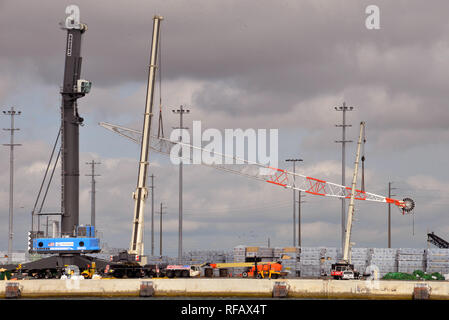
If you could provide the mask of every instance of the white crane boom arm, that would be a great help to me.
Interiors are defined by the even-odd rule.
[[[351,187],[351,192],[350,201],[348,207],[347,223],[345,232],[345,236],[343,252],[343,260],[349,264],[350,242],[352,227],[354,208],[355,190],[357,179],[358,168],[360,155],[360,150],[362,142],[362,138],[365,125],[365,123],[361,121],[360,126],[360,131],[359,138],[357,144],[357,149],[356,154],[355,165],[352,182]]]
[[[153,31],[150,62],[148,78],[146,102],[143,126],[143,129],[141,133],[141,150],[136,191],[132,194],[135,201],[133,222],[132,227],[132,234],[128,253],[143,256],[144,250],[143,236],[144,218],[144,213],[145,201],[148,194],[148,190],[146,186],[146,180],[147,176],[149,149],[151,137],[150,138],[153,103],[154,86],[157,69],[157,59],[159,35],[159,29],[160,23],[163,18],[159,16],[154,16],[153,21]]]
[[[286,188],[293,189],[315,195],[339,198],[351,198],[352,188],[297,173],[290,172],[286,170],[275,168],[269,166],[228,155],[222,154],[215,151],[176,141],[172,141],[166,138],[159,137],[152,135],[150,148],[159,153],[169,156],[173,156],[170,151],[172,147],[178,144],[185,148],[181,159],[193,164],[193,150],[198,150],[205,154],[212,155],[222,160],[211,164],[202,162],[201,164],[221,170],[244,176],[266,182]],[[414,202],[410,199],[399,200],[356,189],[354,191],[354,199],[394,204],[405,213],[410,212],[414,207]],[[109,130],[119,134],[139,144],[139,131],[121,126],[107,123],[101,121],[100,125]],[[237,164],[228,164],[232,160]]]

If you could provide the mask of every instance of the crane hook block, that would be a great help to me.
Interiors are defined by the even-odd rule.
[[[410,213],[415,207],[415,201],[410,198],[404,198],[403,201],[404,204],[403,209],[402,207],[404,213]]]

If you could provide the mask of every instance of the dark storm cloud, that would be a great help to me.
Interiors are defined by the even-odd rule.
[[[204,82],[204,86],[192,94],[195,107],[208,111],[220,111],[231,117],[255,114],[277,114],[291,112],[298,103],[326,96],[336,96],[350,92],[352,97],[362,97],[365,107],[383,115],[391,108],[369,104],[379,98],[366,101],[367,92],[373,89],[388,96],[386,100],[398,100],[405,96],[417,105],[394,109],[404,117],[423,118],[420,111],[424,106],[431,109],[430,123],[447,121],[447,113],[442,114],[446,101],[440,97],[446,92],[449,75],[446,71],[449,64],[444,58],[449,51],[446,35],[449,29],[445,14],[448,4],[442,0],[431,5],[417,1],[377,1],[381,15],[381,29],[373,31],[365,28],[367,1],[176,1],[155,1],[150,3],[136,0],[125,3],[105,1],[80,1],[81,17],[89,26],[83,45],[83,76],[93,81],[96,88],[107,88],[133,83],[145,85],[153,15],[158,12],[166,17],[162,27],[162,67],[164,79],[169,80],[181,79]],[[39,2],[5,1],[1,12],[0,27],[8,32],[0,32],[2,70],[4,74],[31,72],[52,85],[60,85],[64,39],[56,23],[65,18],[63,13],[68,1],[57,2],[48,0]]]
[[[162,38],[164,75],[170,78],[187,77],[212,80],[227,78],[233,79],[250,90],[282,90],[310,95],[327,90],[338,90],[351,83],[357,83],[369,75],[359,70],[355,56],[361,45],[374,44],[375,53],[385,54],[402,48],[410,50],[412,57],[414,48],[427,47],[444,38],[448,27],[444,13],[445,1],[433,6],[417,1],[376,1],[381,10],[381,31],[368,31],[364,26],[366,1],[187,1],[155,1],[151,2],[131,1],[126,3],[106,1],[79,1],[81,17],[89,26],[84,45],[85,64],[100,85],[133,81],[145,81],[146,70],[143,66],[147,64],[153,14],[159,13],[165,16]],[[54,81],[48,72],[55,59],[62,62],[63,38],[56,22],[64,20],[63,10],[69,1],[46,1],[35,2],[14,1],[4,2],[0,22],[2,29],[10,32],[1,32],[2,57],[14,58],[19,61],[29,59],[43,66],[37,71],[49,81]],[[54,79],[59,79],[59,69],[50,69],[56,72]],[[377,64],[379,74],[386,70]]]

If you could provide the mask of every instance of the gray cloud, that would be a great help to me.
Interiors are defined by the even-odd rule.
[[[416,217],[416,238],[410,234],[410,221],[398,216],[394,219],[396,245],[424,246],[423,235],[428,227],[448,233],[444,212],[447,198],[443,193],[432,193],[421,182],[436,181],[437,188],[443,189],[449,176],[446,169],[449,113],[446,104],[449,44],[446,38],[449,26],[446,15],[449,5],[444,1],[435,1],[430,4],[420,1],[377,1],[381,11],[381,30],[369,31],[364,27],[365,9],[370,1],[159,1],[145,2],[134,0],[126,3],[106,1],[79,1],[81,19],[89,25],[83,44],[83,77],[93,81],[93,91],[80,101],[80,112],[86,119],[81,142],[84,163],[94,157],[101,160],[98,198],[99,224],[109,244],[126,247],[129,239],[132,210],[131,193],[135,187],[138,147],[99,129],[96,122],[108,121],[140,129],[144,102],[153,14],[160,13],[165,17],[162,27],[163,104],[166,131],[178,121],[169,111],[180,104],[187,104],[192,111],[188,121],[201,120],[204,128],[279,128],[281,132],[280,160],[298,154],[304,158],[303,171],[335,182],[339,181],[340,146],[333,143],[341,135],[334,125],[340,122],[341,115],[332,109],[344,101],[356,108],[348,117],[353,126],[348,132],[349,139],[356,140],[358,121],[367,120],[368,143],[366,147],[370,190],[385,195],[386,182],[395,180],[403,194],[409,193],[418,198],[420,210]],[[17,154],[17,199],[28,208],[31,204],[59,122],[59,88],[62,80],[65,34],[57,25],[65,16],[63,11],[70,1],[0,1],[0,97],[5,105],[17,105],[23,112],[19,137],[24,146]],[[227,247],[250,241],[265,243],[268,236],[277,245],[290,245],[291,193],[244,179],[192,166],[185,169],[186,247],[197,248],[214,234],[214,247]],[[310,196],[304,205],[305,245],[339,245],[339,202]],[[158,178],[157,198],[168,203],[170,214],[167,218],[167,249],[176,252],[177,169],[155,156],[161,164],[153,169]],[[354,236],[359,246],[384,245],[386,207],[376,204],[362,204]],[[83,220],[88,221],[89,183],[86,177],[81,184]],[[7,186],[7,154],[3,148],[0,161],[2,186]],[[3,221],[7,213],[7,188],[0,187],[0,205]],[[14,233],[25,235],[28,216],[23,212]],[[348,146],[348,174],[350,178],[355,144]],[[326,230],[326,237],[316,237],[316,230]],[[56,196],[53,206],[59,205]]]

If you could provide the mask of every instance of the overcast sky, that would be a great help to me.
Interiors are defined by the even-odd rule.
[[[70,3],[79,5],[82,22],[89,26],[82,43],[82,77],[93,82],[91,93],[79,100],[79,111],[86,123],[80,130],[80,223],[90,223],[90,182],[88,161],[99,161],[97,183],[97,227],[102,233],[102,240],[112,247],[128,248],[134,207],[131,195],[136,188],[139,146],[100,127],[97,122],[105,121],[138,129],[142,127],[153,15],[165,16],[161,28],[162,97],[164,128],[167,136],[179,119],[170,111],[182,104],[192,111],[184,120],[190,128],[193,120],[201,120],[203,128],[279,129],[279,167],[292,169],[285,159],[294,157],[304,159],[297,170],[306,175],[338,183],[341,179],[341,145],[334,142],[341,139],[341,113],[333,109],[345,102],[355,110],[348,113],[348,139],[357,141],[359,121],[366,121],[366,190],[386,196],[388,183],[393,182],[397,198],[412,197],[416,203],[415,216],[404,216],[394,207],[392,211],[392,243],[394,247],[426,247],[426,232],[431,231],[449,239],[448,199],[449,114],[447,103],[449,76],[448,1],[273,0],[179,1],[42,1],[0,0],[0,98],[2,111],[13,106],[23,113],[16,118],[16,142],[23,144],[15,152],[14,250],[26,249],[26,233],[30,228],[30,216],[60,123],[60,88],[62,84],[66,34],[57,24],[66,18],[65,9]],[[272,246],[290,246],[292,242],[292,192],[276,186],[198,165],[184,166],[184,251],[203,249],[229,249],[240,244],[265,245],[269,237]],[[302,246],[340,246],[341,205],[339,200],[307,195],[302,206]],[[150,173],[155,175],[155,193],[156,213],[162,201],[164,206],[164,254],[176,256],[178,240],[178,168],[161,156],[150,153]],[[387,206],[381,203],[357,202],[353,239],[357,247],[387,247]],[[2,146],[0,156],[0,250],[6,250],[8,237],[9,149]],[[58,168],[44,211],[60,210],[60,172]],[[380,8],[380,30],[366,29],[366,7],[373,4]],[[351,180],[355,155],[355,142],[347,147],[346,182]],[[150,253],[150,205],[146,208],[145,250]],[[159,254],[159,215],[155,215],[155,253]],[[9,132],[1,130],[0,143],[9,143]],[[8,128],[10,118],[1,114],[0,127]]]

